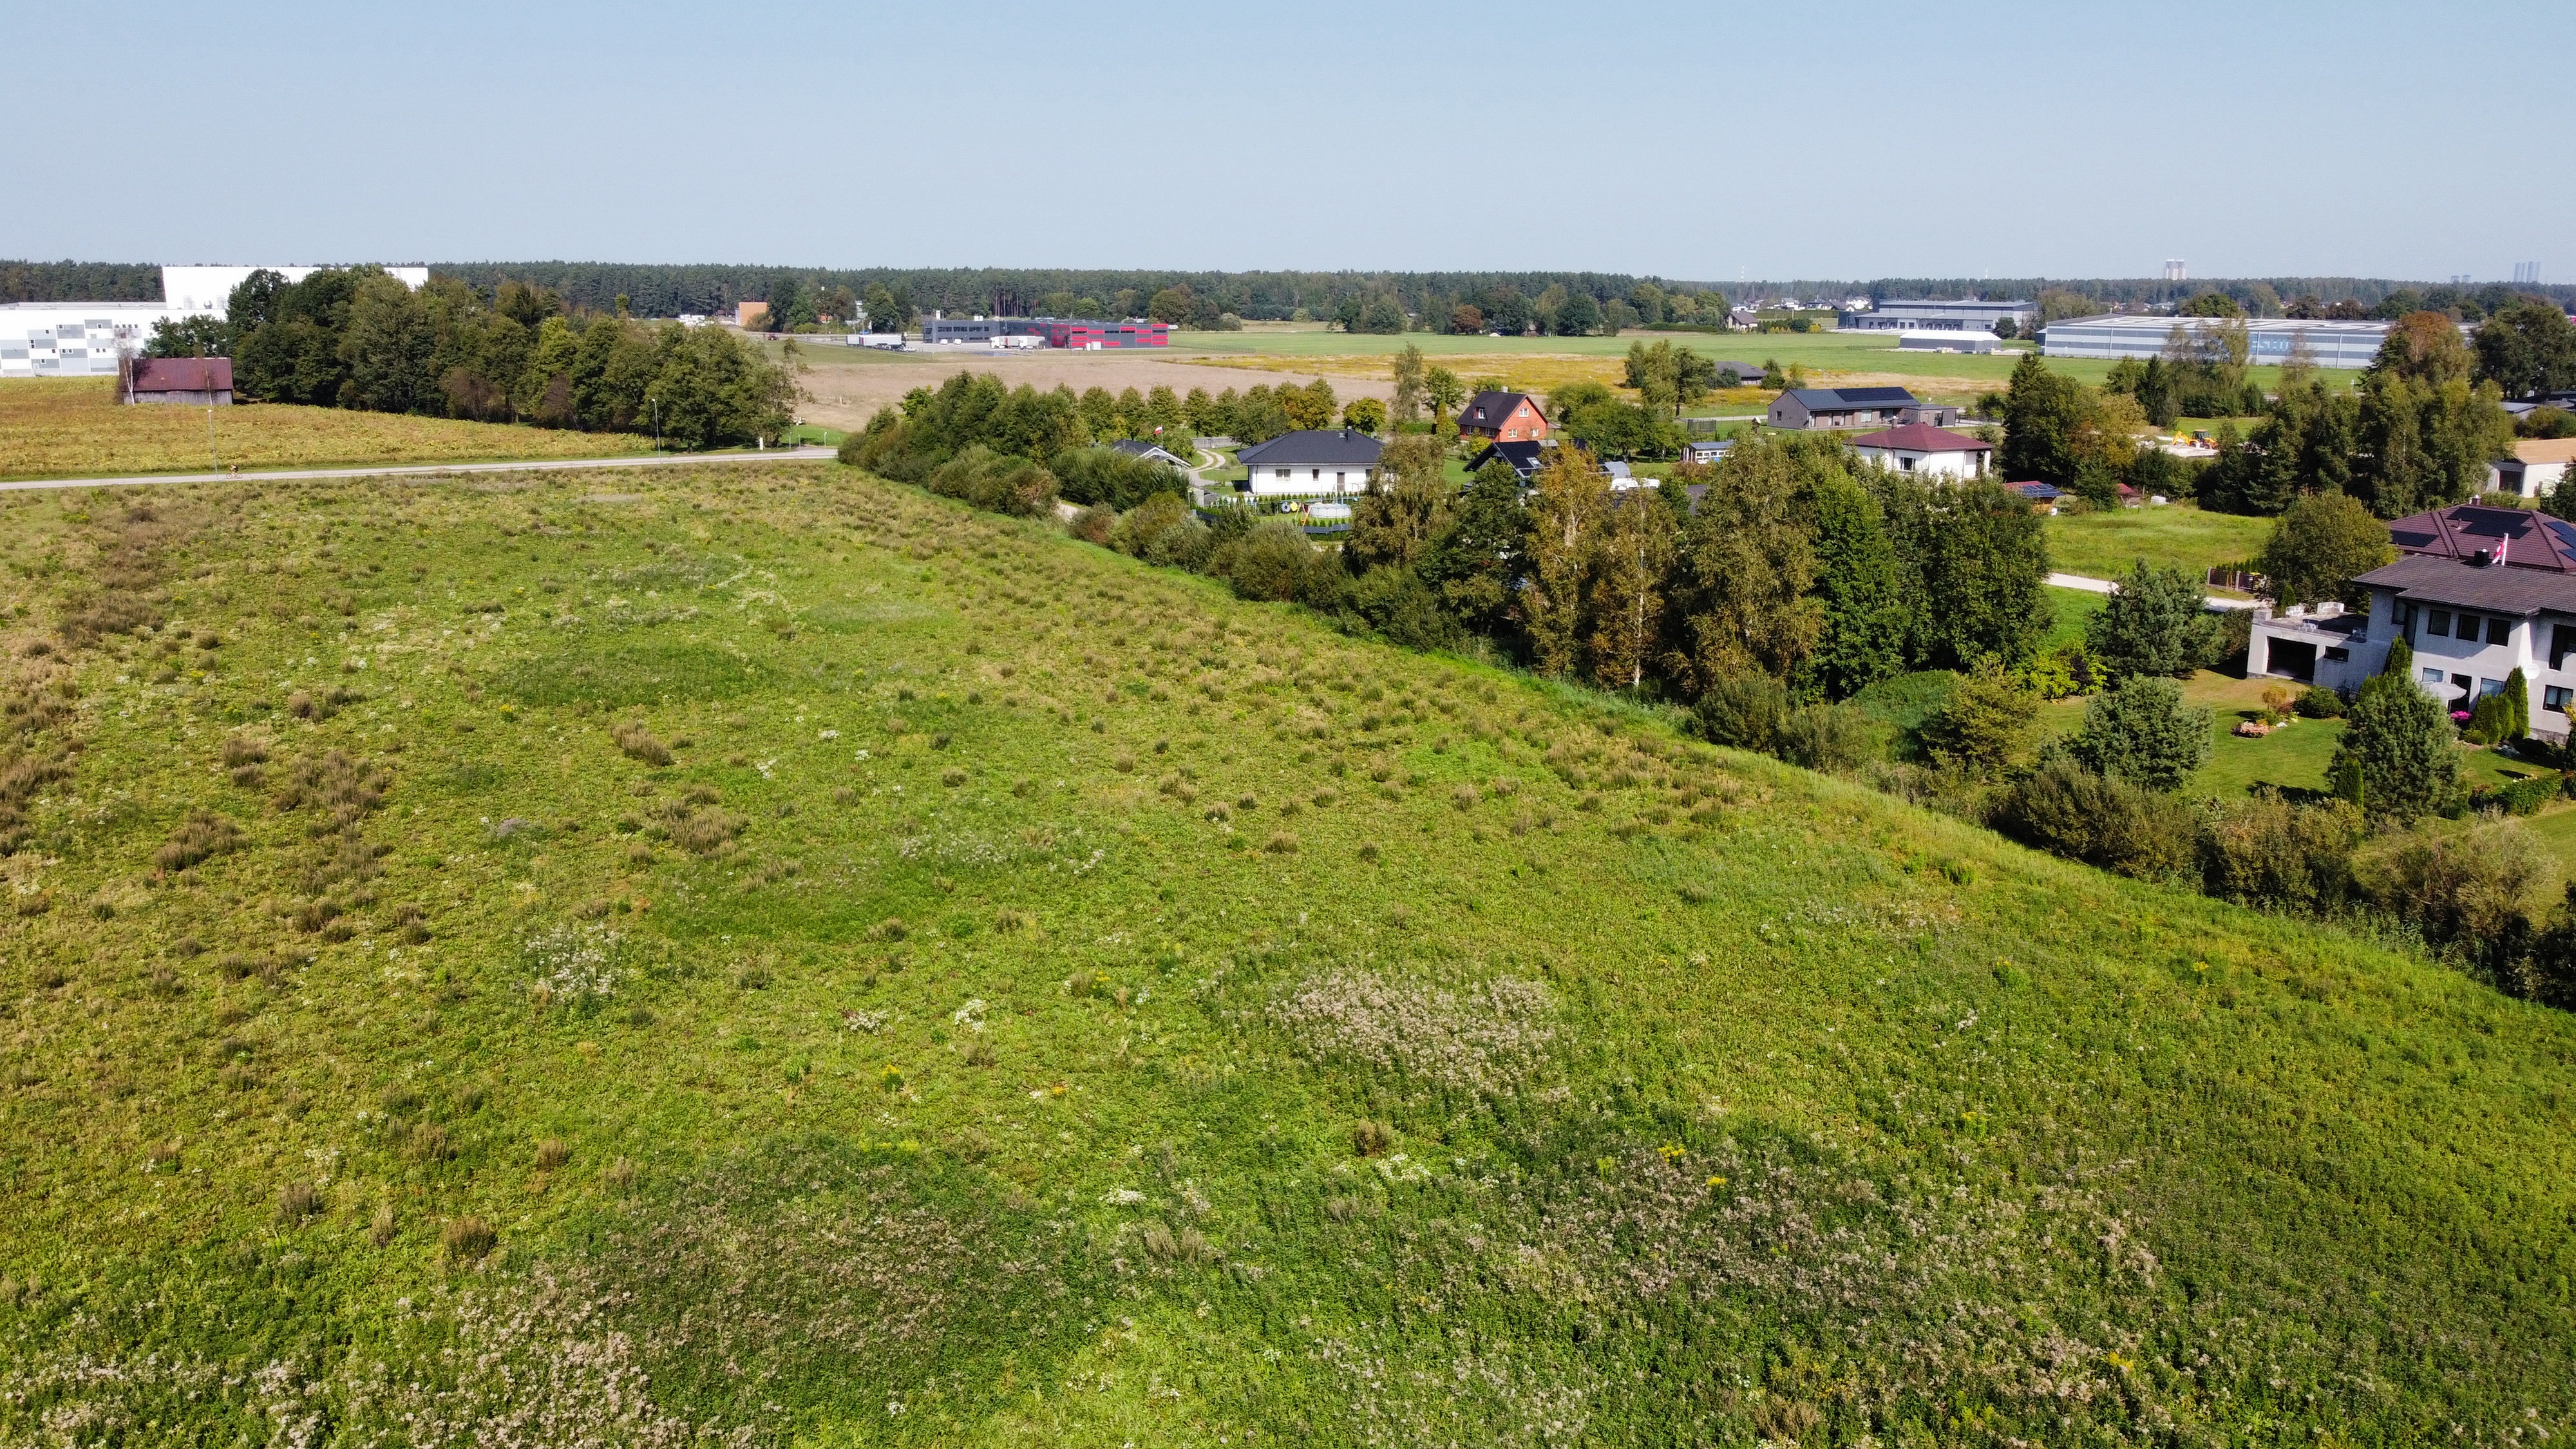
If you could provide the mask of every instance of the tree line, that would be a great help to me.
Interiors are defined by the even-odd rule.
[[[2114,503],[2121,483],[2147,494],[2193,498],[2214,511],[2277,516],[2299,497],[2324,491],[2352,496],[2386,519],[2473,498],[2485,485],[2489,463],[2510,453],[2518,427],[2501,405],[2510,385],[2520,397],[2576,383],[2576,331],[2550,304],[2524,302],[2492,316],[2473,349],[2446,314],[2418,310],[2400,319],[2353,390],[2327,387],[2302,349],[2286,360],[2277,392],[2269,398],[2250,380],[2246,335],[2242,323],[2220,318],[2179,324],[2160,358],[2120,360],[2098,388],[2051,370],[2033,353],[2021,358],[2005,391],[1982,400],[1980,410],[2002,419],[1997,462],[2006,478],[2050,483],[2104,507]],[[2139,437],[2150,426],[2169,426],[2180,416],[2219,416],[2215,459],[2188,464]],[[2523,429],[2576,429],[2576,419],[2542,408],[2527,417]],[[2245,413],[2261,416],[2249,431],[2239,431],[2232,418]]]
[[[507,279],[487,294],[454,277],[434,276],[418,292],[376,268],[321,269],[292,284],[275,271],[254,271],[229,297],[226,316],[180,319],[157,326],[147,356],[227,355],[233,359],[235,392],[246,399],[594,430],[650,433],[681,449],[718,446],[777,436],[788,424],[794,382],[753,345],[719,328],[642,323],[622,316],[581,311],[541,287]]]

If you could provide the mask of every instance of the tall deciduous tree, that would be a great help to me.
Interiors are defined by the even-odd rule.
[[[2010,481],[2040,481],[2069,488],[2075,483],[2082,459],[2078,436],[2087,416],[2084,384],[2046,368],[2036,352],[2028,352],[2016,364],[2005,398],[2005,436],[1998,460],[2003,476]]]
[[[2557,304],[2540,298],[2521,298],[2497,310],[2479,327],[2474,348],[2478,378],[2495,384],[2506,398],[2520,399],[2576,387],[2576,327]]]
[[[1464,401],[1467,394],[1464,385],[1454,371],[1442,366],[1428,367],[1424,379],[1424,396],[1433,408],[1435,425],[1445,423],[1449,415]]]
[[[1393,393],[1391,408],[1394,418],[1399,422],[1412,422],[1418,420],[1424,400],[1426,361],[1419,347],[1409,343],[1392,359]]]
[[[1581,445],[1569,442],[1548,451],[1536,477],[1530,516],[1528,585],[1522,593],[1523,622],[1536,668],[1543,674],[1562,677],[1581,671],[1588,625],[1593,535],[1609,505],[1608,480]]]
[[[1814,544],[1799,513],[1803,466],[1792,444],[1759,439],[1740,444],[1712,472],[1706,489],[1683,531],[1673,602],[1679,626],[1668,671],[1694,697],[1723,677],[1758,672],[1786,680],[1809,661],[1823,632],[1825,607],[1813,594],[1819,573]]]
[[[1594,678],[1602,684],[1633,689],[1642,683],[1664,634],[1665,590],[1674,557],[1678,520],[1674,511],[1662,505],[1658,492],[1640,489],[1615,499],[1595,533],[1592,578],[1590,658]]]
[[[1378,474],[1353,502],[1352,530],[1346,547],[1357,570],[1366,572],[1383,567],[1410,567],[1447,528],[1451,487],[1440,477],[1444,453],[1436,440],[1419,434],[1403,436],[1385,445]]]
[[[1816,559],[1815,597],[1821,606],[1821,626],[1810,669],[1815,684],[1830,698],[1846,698],[1876,681],[1904,672],[1909,624],[1900,571],[1876,501],[1845,472],[1836,469],[1809,482],[1805,506],[1811,515]]]
[[[2371,373],[2396,376],[2415,383],[2436,385],[2468,379],[2475,361],[2451,318],[2437,311],[2415,311],[2398,318],[2372,362]]]
[[[2304,495],[2278,518],[2255,567],[2269,578],[2276,603],[2299,606],[2330,598],[2343,598],[2347,603],[2367,604],[2367,591],[2353,591],[2350,581],[2395,559],[2387,527],[2357,500],[2338,492]]]
[[[1517,626],[1519,585],[1529,566],[1531,517],[1521,500],[1521,481],[1508,464],[1493,461],[1480,469],[1450,511],[1448,526],[1417,562],[1417,572],[1468,628],[1500,638]]]

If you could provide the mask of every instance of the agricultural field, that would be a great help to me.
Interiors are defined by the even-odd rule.
[[[2129,572],[2141,558],[2156,566],[2179,566],[2204,579],[2208,568],[2245,562],[2261,552],[2273,526],[2271,519],[2210,512],[2180,501],[2161,507],[2126,508],[2079,513],[2065,512],[2045,518],[2043,526],[2054,570],[2086,577],[2115,579]]]
[[[0,1441],[972,1445],[2534,1442],[2576,1426],[2576,1021],[2339,932],[2103,875],[1846,783],[1681,739],[1668,716],[1473,664],[1350,641],[1300,613],[821,463],[379,487],[233,484],[0,499],[7,767],[0,769]]]
[[[0,480],[266,469],[624,456],[652,451],[650,438],[282,404],[247,404],[216,408],[120,405],[114,379],[0,379]]]

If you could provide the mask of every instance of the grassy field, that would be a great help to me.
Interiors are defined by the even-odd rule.
[[[2201,578],[2210,567],[2241,562],[2258,554],[2268,538],[2272,520],[2204,511],[2186,502],[2160,507],[2127,508],[2083,513],[2063,513],[2045,518],[2044,527],[2052,563],[2058,571],[2089,577],[2114,579],[2128,572],[2140,558],[2159,566],[2181,566]]]
[[[240,405],[212,409],[211,450],[208,408],[119,405],[113,378],[52,380],[0,379],[0,479],[106,476],[163,472],[203,472],[236,467],[252,470],[420,462],[456,462],[627,455],[652,451],[649,438],[278,404]]]
[[[402,487],[239,485],[5,499],[9,764],[0,777],[10,911],[0,925],[0,1441],[958,1445],[2532,1442],[2576,1428],[2576,1022],[2335,932],[2103,876],[1849,785],[1677,738],[1665,718],[1477,666],[1351,642],[1294,613],[824,465]]]
[[[1622,358],[1634,342],[1666,340],[1712,357],[1806,366],[1822,385],[1834,385],[1835,377],[1938,378],[1952,388],[2001,388],[2026,347],[1984,356],[1901,351],[1896,336],[1884,332],[1832,331],[1797,334],[1626,333],[1615,337],[1522,337],[1456,336],[1436,333],[1354,334],[1311,329],[1248,329],[1241,332],[1175,332],[1171,343],[1175,352],[1285,359],[1374,358],[1391,356],[1410,344],[1457,370],[1505,367],[1505,359],[1521,356]],[[2109,374],[2110,362],[2084,359],[2049,359],[2049,368],[2097,385]],[[2246,375],[2267,390],[2278,387],[2278,367],[2252,367]],[[2355,373],[2319,372],[2331,382],[2349,381]]]

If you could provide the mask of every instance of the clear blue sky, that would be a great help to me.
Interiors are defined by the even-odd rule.
[[[9,1],[0,12],[18,94],[0,162],[0,256],[132,261],[591,260],[911,265],[1596,269],[1705,280],[1906,275],[2152,275],[2165,256],[2187,257],[2194,275],[2350,274],[2491,280],[2538,260],[2544,280],[2576,280],[2576,194],[2565,156],[2576,127],[2576,5],[2242,3],[2143,5],[1288,4],[670,3],[110,6]]]

